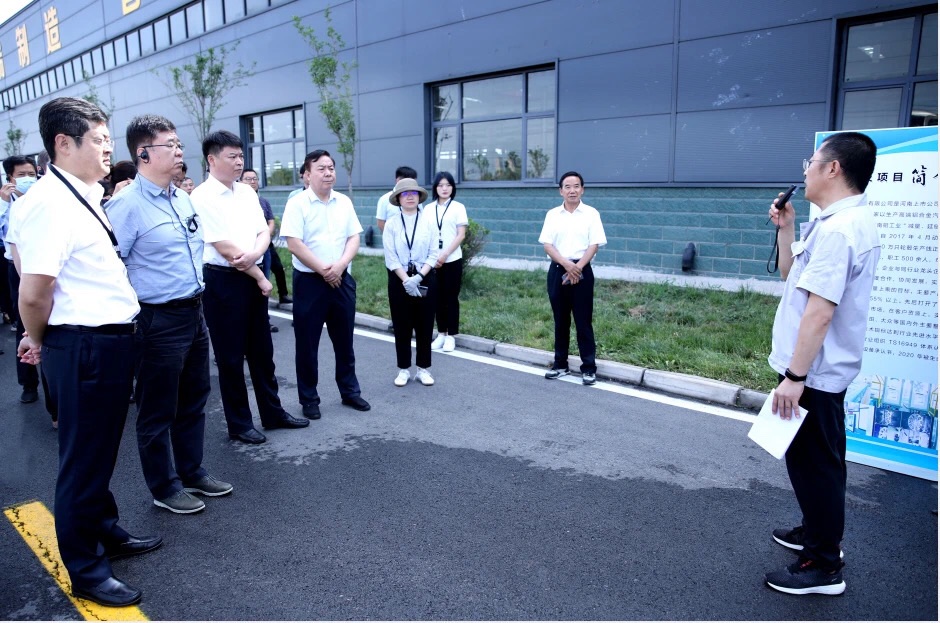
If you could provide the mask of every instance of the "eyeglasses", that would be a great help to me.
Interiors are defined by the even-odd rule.
[[[259,178],[255,177],[243,176],[242,178],[242,182],[258,182]]]
[[[401,197],[417,197],[419,196],[419,192],[417,191],[402,191],[400,194]]]
[[[86,139],[90,141],[94,144],[98,146],[105,146],[109,148],[109,149],[113,149],[115,145],[115,141],[110,138],[90,137],[75,135],[68,135],[72,137],[79,140]]]
[[[831,162],[835,161],[830,159],[831,160],[803,159],[803,171],[805,172],[808,170],[812,163],[817,162],[825,163],[827,162]]]
[[[190,233],[195,234],[198,230],[198,225],[197,216],[198,215],[194,214],[186,219],[186,227]]]
[[[145,148],[158,147],[167,147],[173,150],[179,149],[181,152],[185,148],[183,143],[178,141],[162,144],[153,144],[140,146]]]

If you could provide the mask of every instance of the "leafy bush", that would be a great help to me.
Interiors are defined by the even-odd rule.
[[[486,227],[470,218],[468,218],[468,223],[464,239],[461,244],[464,261],[463,276],[463,282],[468,285],[472,281],[474,270],[479,263],[481,254],[487,242],[487,237],[490,232]]]

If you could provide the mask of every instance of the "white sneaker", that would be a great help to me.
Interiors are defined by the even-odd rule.
[[[430,386],[434,384],[434,380],[433,378],[427,369],[422,368],[418,367],[415,375],[415,379],[425,386]]]
[[[432,341],[431,348],[433,350],[439,350],[444,346],[446,336],[439,333],[437,337]]]
[[[456,345],[455,340],[451,335],[447,335],[444,339],[442,350],[444,352],[450,352],[454,351]]]
[[[400,369],[398,374],[394,381],[395,386],[402,387],[406,385],[410,379],[410,373],[408,369]]]

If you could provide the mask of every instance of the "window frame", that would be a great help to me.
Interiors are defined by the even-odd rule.
[[[428,135],[426,165],[430,180],[436,176],[435,139],[436,131],[442,128],[454,128],[456,135],[456,171],[450,171],[459,185],[467,187],[480,187],[554,185],[554,178],[557,171],[558,133],[557,111],[558,105],[558,64],[554,62],[495,73],[469,76],[426,84],[427,118]],[[483,122],[508,121],[519,120],[520,124],[521,154],[522,162],[519,180],[468,180],[464,178],[463,126]],[[522,111],[509,114],[463,117],[463,106],[464,86],[469,83],[518,75],[522,81]],[[538,119],[552,119],[554,127],[552,148],[553,152],[547,176],[536,178],[528,176],[528,132],[529,122]],[[529,112],[529,74],[551,72],[554,80],[554,95],[551,109],[534,112]],[[458,106],[457,118],[444,121],[435,121],[433,95],[435,89],[456,85]]]
[[[253,169],[259,174],[259,189],[293,189],[302,184],[297,169],[302,165],[303,157],[306,152],[306,137],[307,127],[305,115],[305,106],[299,105],[258,112],[240,117],[241,137],[245,147],[245,169]],[[265,146],[272,145],[285,145],[287,144],[294,146],[294,154],[301,153],[300,162],[295,164],[291,172],[292,178],[292,185],[272,185],[268,183],[265,159]],[[263,120],[261,124],[262,135],[261,140],[249,141],[250,128],[254,119],[278,114],[287,112],[292,112],[291,127],[292,137],[265,141]],[[297,136],[297,114],[303,121],[303,136]],[[254,151],[257,147],[260,154],[260,162],[255,162]],[[299,152],[295,148],[299,144],[301,148]]]
[[[895,127],[909,127],[913,109],[914,93],[917,84],[938,81],[937,72],[917,75],[917,65],[922,42],[923,22],[926,17],[937,13],[937,6],[933,5],[898,11],[874,14],[840,21],[838,31],[838,45],[839,55],[835,65],[836,75],[834,83],[836,104],[833,111],[832,127],[837,130],[843,130],[846,93],[898,88],[902,89],[900,107]],[[844,82],[848,52],[849,30],[854,27],[910,18],[914,18],[912,43],[906,75],[890,78],[882,78],[848,83]]]

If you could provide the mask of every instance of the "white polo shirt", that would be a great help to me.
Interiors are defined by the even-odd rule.
[[[448,205],[442,206],[434,199],[423,210],[427,217],[434,220],[434,242],[435,248],[447,248],[457,235],[457,228],[461,226],[468,227],[468,218],[465,205],[452,199]],[[444,263],[452,262],[462,258],[462,249],[460,245],[445,259]]]
[[[258,197],[254,190],[246,184],[235,182],[233,188],[227,187],[210,174],[205,181],[192,191],[190,199],[195,209],[204,240],[203,261],[208,264],[227,267],[232,266],[215,248],[212,243],[227,240],[232,242],[245,252],[254,248],[259,233],[269,230],[261,208]]]
[[[548,211],[538,241],[543,244],[552,244],[563,257],[575,261],[580,260],[586,252],[589,246],[596,244],[600,247],[605,245],[607,241],[599,213],[596,209],[581,202],[573,212],[568,212],[563,205]]]
[[[789,365],[795,348],[800,323],[811,292],[837,305],[819,353],[809,368],[805,386],[835,394],[846,389],[861,369],[871,290],[880,254],[880,240],[876,225],[865,194],[845,198],[831,205],[816,218],[800,226],[800,240],[792,244],[793,265],[787,277],[785,289],[777,310],[773,327],[772,351],[768,360],[772,368],[782,375]]]
[[[389,200],[392,193],[392,190],[380,197],[377,203],[376,219],[379,220],[388,221],[393,216],[400,213],[400,207],[392,205]]]
[[[22,273],[51,276],[56,279],[53,294],[53,307],[48,321],[49,325],[71,324],[90,327],[131,322],[140,310],[135,293],[130,283],[123,263],[116,252],[106,231],[61,181],[51,171],[35,184],[24,196],[14,203],[11,215],[10,242],[16,245],[20,257]],[[57,168],[104,221],[108,222],[100,205],[104,189],[98,184],[87,185],[61,168]]]
[[[281,223],[280,234],[282,238],[290,237],[300,239],[307,248],[320,260],[328,264],[332,264],[341,258],[348,238],[363,231],[351,201],[347,196],[332,190],[326,203],[320,200],[310,188],[287,201]],[[295,270],[309,273],[313,271],[294,256],[291,262]]]

